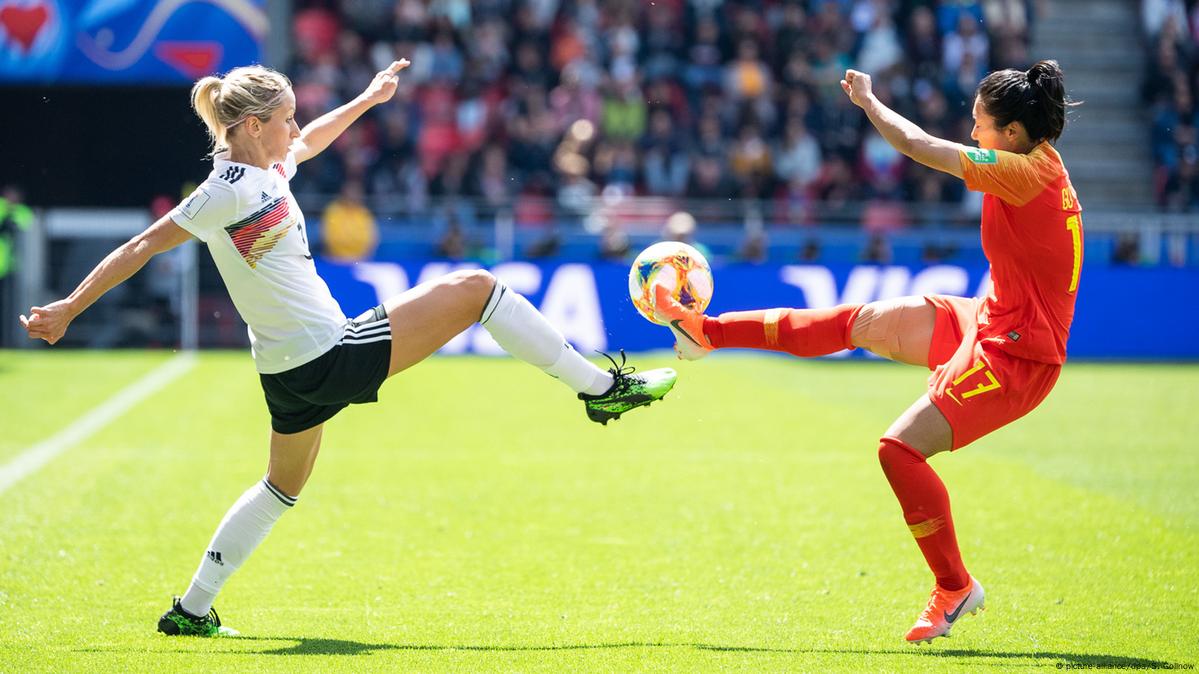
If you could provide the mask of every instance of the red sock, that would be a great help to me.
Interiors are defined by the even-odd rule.
[[[879,456],[884,472],[901,505],[905,519],[940,587],[949,590],[960,590],[970,582],[968,573],[962,562],[953,526],[948,495],[943,483],[920,452],[896,439],[885,437],[880,440]]]
[[[716,318],[707,318],[704,323],[704,332],[715,348],[749,348],[780,351],[803,357],[821,356],[852,348],[849,335],[861,304],[853,304],[824,309],[774,309],[725,313]]]

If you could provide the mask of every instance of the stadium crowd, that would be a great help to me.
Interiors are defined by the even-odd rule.
[[[512,205],[518,223],[541,222],[562,213],[583,213],[593,196],[650,195],[661,197],[764,200],[767,219],[779,222],[810,222],[814,207],[827,214],[864,202],[866,209],[852,211],[870,229],[900,226],[930,204],[974,206],[959,182],[932,170],[916,170],[881,138],[841,92],[838,84],[847,66],[874,74],[876,94],[933,134],[966,140],[970,132],[970,110],[975,86],[988,69],[1029,66],[1029,31],[1037,12],[1035,0],[756,0],[339,0],[296,3],[292,73],[301,119],[310,119],[359,92],[376,71],[398,56],[411,59],[395,101],[354,127],[297,179],[296,192],[340,196],[340,202],[365,199],[382,218],[420,210],[438,198],[496,208]]]
[[[1195,103],[1195,94],[1199,79],[1199,0],[1142,0],[1143,28],[1150,55],[1142,92],[1143,99],[1152,111],[1152,139],[1153,155],[1156,166],[1155,188],[1158,205],[1167,211],[1193,211],[1199,207],[1199,110]]]

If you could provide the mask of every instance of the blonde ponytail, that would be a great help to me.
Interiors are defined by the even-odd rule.
[[[286,91],[292,86],[290,80],[281,73],[260,65],[235,68],[221,77],[207,76],[197,81],[192,90],[191,99],[192,107],[207,127],[213,144],[213,154],[228,149],[230,135],[240,123],[252,116],[268,122],[272,113],[284,103]]]
[[[218,114],[218,101],[220,96],[222,84],[221,78],[213,76],[206,76],[196,82],[191,93],[191,104],[196,113],[204,123],[208,130],[210,138],[214,146],[214,152],[221,151],[227,148],[226,136],[227,128],[220,120]]]

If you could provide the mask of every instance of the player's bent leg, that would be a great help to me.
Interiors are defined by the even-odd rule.
[[[942,412],[933,404],[927,395],[921,395],[892,423],[885,433],[885,437],[896,439],[909,446],[914,448],[926,458],[952,449],[953,435],[952,428]]]
[[[230,509],[216,530],[185,594],[174,600],[171,609],[160,617],[157,629],[164,634],[184,636],[230,636],[238,633],[223,625],[212,604],[231,575],[240,568],[270,531],[277,520],[294,505],[313,468],[323,433],[323,424],[294,434],[282,434],[272,430],[268,475],[246,491]]]
[[[928,457],[952,448],[952,427],[926,395],[921,397],[894,422],[880,441],[878,455],[884,472],[901,506],[905,521],[936,579],[936,584],[924,609],[906,636],[908,642],[925,642],[948,634],[961,615],[972,614],[983,607],[984,593],[982,586],[966,570],[958,547],[947,489],[927,461]]]
[[[936,319],[936,309],[922,296],[910,296],[888,300],[878,301],[863,305],[854,320],[850,337],[853,346],[866,349],[880,356],[906,364],[928,366],[929,352],[933,337]]]

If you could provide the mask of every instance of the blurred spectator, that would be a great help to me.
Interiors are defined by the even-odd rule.
[[[697,222],[693,215],[685,211],[677,211],[667,218],[661,234],[663,239],[682,242],[693,245]]]
[[[706,246],[695,239],[697,224],[696,218],[691,213],[684,211],[677,211],[667,218],[661,232],[661,238],[665,240],[682,242],[695,248],[708,259],[712,258],[711,250]]]
[[[773,119],[773,83],[771,74],[765,63],[760,59],[758,43],[749,38],[745,38],[738,44],[737,57],[727,68],[725,78],[725,88],[731,102],[743,110],[751,112],[757,120],[768,123]]]
[[[988,63],[989,47],[988,37],[981,27],[981,18],[976,18],[972,13],[962,12],[959,16],[956,29],[945,36],[943,42],[943,67],[946,73],[958,73],[964,65],[969,65],[975,82],[979,81],[985,72]]]
[[[802,116],[794,115],[788,118],[785,128],[783,141],[774,154],[774,170],[779,179],[793,184],[801,190],[806,191],[819,174],[822,160],[819,143],[808,131]]]
[[[1164,211],[1192,211],[1199,208],[1199,144],[1196,140],[1196,129],[1199,125],[1199,106],[1195,105],[1194,90],[1199,64],[1194,37],[1189,30],[1185,4],[1176,0],[1143,0],[1142,15],[1147,39],[1151,49],[1142,86],[1142,98],[1151,108],[1150,140],[1155,167],[1155,186],[1157,203]]]
[[[1114,264],[1129,265],[1136,265],[1140,264],[1140,245],[1139,234],[1135,232],[1124,232],[1119,234],[1113,251],[1111,259]]]
[[[635,148],[630,141],[600,142],[595,151],[595,174],[598,181],[602,183],[602,193],[607,197],[618,197],[631,196],[634,192],[634,188],[637,176],[637,160]]]
[[[649,132],[642,142],[645,185],[649,193],[657,195],[676,196],[681,195],[686,187],[690,163],[681,134],[674,128],[668,109],[658,108],[651,114]]]
[[[560,84],[551,91],[549,101],[554,114],[557,127],[560,131],[564,130],[577,120],[586,120],[593,124],[599,124],[602,108],[602,100],[598,92],[590,82],[584,80],[582,76],[582,66],[572,62],[563,70]]]
[[[559,173],[564,177],[558,190],[558,203],[563,209],[578,215],[584,215],[590,212],[597,193],[596,185],[588,178],[589,168],[588,161],[579,154],[567,153],[559,156],[557,160]]]
[[[890,263],[892,258],[892,253],[888,239],[879,233],[875,233],[870,236],[866,246],[863,250],[861,256],[861,261],[870,264],[886,265]]]
[[[820,259],[821,251],[819,241],[813,238],[805,242],[798,255],[799,260],[803,262],[814,262]]]
[[[715,155],[703,155],[695,158],[691,165],[691,174],[685,194],[688,198],[697,199],[717,199],[730,198],[734,195],[735,187],[728,179],[722,161]]]
[[[984,19],[983,8],[977,0],[940,0],[937,4],[937,17],[939,29],[943,34],[947,34],[960,27],[963,18],[975,24],[981,25]]]
[[[457,219],[451,218],[447,224],[445,231],[438,240],[435,252],[436,257],[452,260],[461,260],[467,256],[468,244],[466,235]]]
[[[347,181],[344,185],[341,194],[327,206],[322,217],[322,236],[325,254],[335,260],[342,262],[351,262],[366,259],[373,255],[378,239],[378,232],[374,218],[363,202],[363,185],[356,181]]]
[[[747,235],[745,239],[743,240],[737,253],[737,257],[740,261],[753,264],[760,264],[767,261],[768,253],[768,239],[764,231],[758,231]]]
[[[738,139],[731,149],[730,168],[739,188],[739,196],[743,198],[754,199],[763,195],[772,172],[772,162],[769,148],[756,125],[748,124],[742,127]]]
[[[502,146],[497,144],[491,144],[485,148],[482,155],[481,164],[475,174],[472,185],[472,193],[479,195],[487,206],[494,208],[510,205],[517,189],[516,178],[510,172],[508,168],[508,158]]]
[[[641,137],[646,128],[647,106],[634,77],[631,75],[623,79],[616,80],[608,89],[602,100],[601,131],[606,136],[627,140],[635,140]]]
[[[905,50],[915,76],[919,80],[937,82],[937,77],[942,59],[941,36],[936,27],[936,20],[932,10],[927,5],[920,5],[914,9],[909,20]]]
[[[561,248],[561,238],[556,230],[552,230],[543,237],[532,244],[525,251],[525,256],[534,259],[539,258],[552,257],[557,255]]]
[[[921,251],[921,263],[928,266],[940,264],[952,258],[957,252],[955,247],[951,244],[944,244],[938,241],[930,241],[925,244]]]
[[[872,196],[892,198],[898,197],[907,159],[880,135],[872,133],[867,138],[862,147],[859,171],[864,178],[867,190]]]
[[[902,61],[903,55],[902,46],[890,12],[886,2],[876,3],[870,2],[862,4],[872,8],[868,21],[869,25],[858,31],[863,33],[857,57],[857,68],[877,76],[885,74]]]
[[[601,230],[599,244],[599,254],[600,258],[608,261],[622,263],[627,261],[630,251],[630,242],[627,233],[618,226],[608,224]]]
[[[724,49],[721,43],[720,26],[712,15],[704,15],[698,21],[694,30],[694,36],[687,51],[688,63],[684,70],[684,78],[694,98],[703,90],[721,85],[724,76],[723,65],[725,58]]]
[[[1187,26],[1186,4],[1181,0],[1141,0],[1143,28],[1147,37],[1152,41],[1157,39],[1164,25],[1172,19],[1177,26]]]

